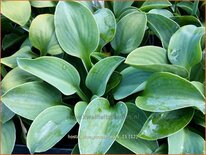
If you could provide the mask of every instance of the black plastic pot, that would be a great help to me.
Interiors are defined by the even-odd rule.
[[[64,148],[53,148],[45,152],[41,153],[38,154],[71,154],[72,150],[71,148],[66,148],[68,149]],[[30,154],[29,150],[28,149],[25,145],[17,145],[19,144],[15,145],[14,149],[12,154]]]

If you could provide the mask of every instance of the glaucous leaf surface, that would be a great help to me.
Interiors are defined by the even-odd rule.
[[[172,6],[172,5],[168,0],[164,0],[158,1],[158,4],[156,1],[152,0],[146,0],[140,8],[140,10],[144,11],[148,11],[152,9],[157,9],[166,8]]]
[[[74,94],[79,89],[80,79],[78,71],[70,64],[64,60],[55,57],[49,56],[45,56],[35,59],[18,59],[18,66],[22,69],[42,79],[55,87],[60,90],[63,94],[68,95]]]
[[[75,117],[78,123],[80,123],[82,116],[88,104],[87,103],[83,101],[80,101],[75,104],[74,111]]]
[[[3,2],[2,0],[1,7],[1,13],[8,18],[14,22],[22,26],[24,26],[26,24],[30,17],[31,13],[31,9],[30,2],[28,1],[10,1],[4,0]]]
[[[76,121],[72,111],[69,107],[63,106],[55,106],[48,108],[39,114],[35,119],[31,125],[28,132],[27,139],[27,147],[29,148],[30,152],[31,153],[38,152],[42,152],[46,151],[52,147],[62,139],[73,127],[76,123]]]
[[[168,18],[175,16],[172,14],[173,13],[166,9],[153,9],[148,12],[148,13],[161,15]]]
[[[117,28],[115,37],[114,38],[111,43],[112,47],[117,53],[121,53],[125,54],[129,53],[140,45],[142,41],[146,29],[147,19],[146,14],[142,12],[135,11],[131,13],[130,13],[122,18],[117,24]],[[136,20],[137,19],[139,20]],[[129,27],[131,28],[128,28]],[[137,35],[134,35],[135,34]]]
[[[205,95],[205,85],[202,83],[197,81],[193,81],[191,82],[200,92],[200,94],[201,92],[204,97]]]
[[[199,135],[191,131],[187,128],[184,128],[175,134],[168,137],[169,152],[167,153],[172,154],[204,154],[205,152],[205,140]]]
[[[161,41],[164,48],[167,49],[169,44],[170,39],[175,32],[180,28],[178,24],[172,20],[164,16],[152,13],[148,13],[147,15],[148,23],[149,28],[159,37]]]
[[[54,15],[50,14],[43,14],[39,15],[33,20],[29,29],[29,39],[32,45],[33,46],[41,51],[41,55],[45,55],[48,53],[54,55],[59,54],[63,52],[57,41],[55,33],[54,20]],[[39,26],[40,25],[42,26]]]
[[[119,72],[115,71],[114,71],[109,80],[107,84],[106,91],[105,93],[107,94],[108,93],[113,92],[113,91],[119,84],[122,78],[122,76]]]
[[[133,94],[144,89],[146,82],[146,81],[152,74],[152,72],[143,71],[132,67],[127,67],[129,68],[126,68],[121,72],[122,78],[119,85],[118,85],[113,94],[115,99],[118,100],[128,97],[128,96]]]
[[[173,20],[181,26],[189,25],[202,26],[201,22],[196,17],[192,16],[188,16],[184,15],[186,16],[175,16],[170,18]]]
[[[17,67],[17,58],[36,58],[37,56],[36,54],[31,51],[31,47],[27,46],[25,46],[23,47],[16,52],[12,55],[8,57],[1,58],[1,63],[11,68],[13,68]]]
[[[23,84],[27,82],[35,81],[39,81],[40,79],[25,71],[20,69],[21,68],[17,67],[13,69],[9,72],[8,72],[1,82],[1,84],[2,94],[6,93],[9,90],[19,85]]]
[[[134,1],[132,0],[128,0],[130,1],[114,1],[113,4],[113,10],[116,17],[119,17],[123,10],[131,6]]]
[[[109,149],[112,145],[116,139],[123,125],[127,115],[127,109],[126,105],[122,102],[120,102],[113,106],[111,106],[107,99],[101,98],[96,98],[91,101],[87,107],[84,112],[80,123],[78,143],[81,155],[82,154],[105,154]]]
[[[95,19],[99,29],[100,33],[100,39],[98,49],[97,47],[96,51],[101,51],[104,45],[105,45],[113,39],[115,35],[116,31],[116,20],[114,14],[110,10],[106,8],[102,8],[102,9],[97,10],[94,14]]]
[[[94,65],[89,72],[86,79],[86,86],[92,91],[93,95],[96,95],[101,96],[105,94],[107,84],[110,78],[110,77],[116,68],[124,61],[124,57],[116,56],[112,56],[101,60]]]
[[[167,112],[159,113],[152,113],[143,126],[139,134],[138,135],[140,138],[148,140],[152,140],[161,139],[169,136],[176,133],[177,132],[182,129],[187,125],[188,125],[192,118],[194,114],[194,109],[190,108],[183,108],[185,109],[181,109]]]
[[[130,7],[123,9],[121,14],[120,15],[116,20],[119,21],[120,20],[125,16],[131,13],[136,11],[139,12],[139,11],[136,7],[130,6]]]
[[[155,74],[151,76],[146,85],[143,95],[136,98],[136,105],[141,109],[146,110],[144,111],[159,112],[164,112],[173,110],[177,109],[181,109],[187,107],[194,107],[201,111],[203,113],[205,113],[205,98],[199,90],[191,83],[187,80],[176,75],[169,73],[155,73]]]
[[[83,61],[88,70],[91,68],[91,63],[89,59],[90,53],[94,51],[98,46],[100,37],[99,36],[99,32],[98,27],[95,21],[95,19],[92,13],[85,5],[75,1],[66,2],[60,1],[57,5],[55,13],[55,29],[57,37],[58,40],[60,45],[65,52],[73,56],[79,57],[79,58],[83,59]]]
[[[168,57],[171,63],[173,64],[182,66],[189,70],[192,68],[190,67],[192,67],[200,62],[202,58],[202,51],[200,43],[201,39],[205,33],[205,28],[203,27],[197,27],[193,25],[188,25],[182,27],[177,31],[174,33],[170,40],[168,50]]]
[[[164,71],[173,73],[186,77],[188,76],[188,73],[185,68],[181,67],[182,66],[173,65],[169,64],[167,56],[167,53],[165,49],[157,46],[144,46],[140,47],[131,52],[127,57],[125,61],[125,63],[130,65],[138,69],[140,69],[144,71],[159,72],[160,72]]]
[[[40,8],[51,7],[55,7],[56,6],[55,1],[39,1],[33,0],[29,2],[32,4],[30,5],[36,8]]]
[[[29,82],[24,84],[23,84],[11,89],[6,93],[2,96],[2,100],[5,105],[15,113],[23,117],[28,119],[33,120],[35,119],[37,115],[47,108],[52,106],[57,105],[62,103],[61,97],[61,93],[57,89],[50,85],[46,83],[40,82]]]
[[[2,110],[0,112],[1,118],[0,116],[0,121],[3,123],[5,123],[11,119],[12,119],[15,114],[15,113],[10,110],[2,101],[0,104]]]
[[[157,149],[158,146],[156,141],[148,141],[141,139],[137,136],[147,119],[147,117],[143,111],[137,108],[135,104],[131,103],[126,103],[126,105],[128,109],[128,113],[126,119],[122,128],[120,132],[116,141],[136,154],[150,154]]]
[[[12,120],[8,122],[7,122],[3,124],[2,123],[1,130],[1,154],[11,154],[13,150],[15,144],[16,138],[16,130],[13,122]]]

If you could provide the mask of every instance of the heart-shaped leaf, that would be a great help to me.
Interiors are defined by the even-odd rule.
[[[30,2],[28,1],[10,1],[4,0],[3,2],[2,0],[1,7],[1,13],[8,18],[14,22],[22,26],[24,26],[26,24],[30,17],[31,13],[31,9]]]
[[[33,20],[29,29],[29,39],[32,45],[36,48],[40,50],[41,54],[42,55],[46,55],[46,53],[48,53],[54,55],[59,54],[63,52],[58,43],[56,37],[55,33],[54,20],[54,15],[50,14],[43,14],[39,15]],[[39,26],[40,25],[42,26]]]
[[[61,97],[61,93],[55,88],[48,84],[41,82],[30,82],[16,87],[10,90],[5,94],[2,96],[2,100],[5,105],[14,112],[19,115],[28,119],[33,120],[35,119],[37,115],[45,109],[52,106],[63,103],[62,102]]]
[[[75,104],[74,111],[75,117],[78,123],[80,123],[82,116],[88,104],[87,103],[83,101],[79,101],[79,102]]]
[[[34,1],[30,1],[31,5],[32,6],[38,8],[52,7],[55,7],[56,6],[55,1],[38,1],[32,0]]]
[[[191,83],[185,79],[182,78],[176,75],[169,73],[156,73],[148,80],[143,96],[141,96],[137,97],[136,101],[136,105],[140,108],[147,111],[156,112],[162,112],[189,107],[194,107],[198,109],[203,113],[205,113],[205,98],[199,90]]]
[[[65,2],[62,1],[57,4],[55,15],[55,29],[57,37],[58,40],[63,50],[67,53],[73,56],[83,59],[83,61],[88,70],[91,68],[91,63],[89,59],[90,53],[94,51],[97,47],[99,43],[99,32],[98,27],[95,21],[94,17],[92,13],[85,5],[75,1]]]
[[[146,29],[147,18],[145,14],[137,11],[133,11],[135,12],[130,13],[122,18],[117,24],[117,27],[116,34],[111,44],[113,48],[117,53],[121,53],[125,54],[129,53],[140,45],[143,39],[144,34]],[[131,27],[129,30],[128,27]],[[137,19],[139,20],[136,20]],[[137,35],[134,35],[135,34]]]
[[[168,18],[174,17],[173,16],[172,12],[168,11],[170,10],[165,9],[153,9],[148,12],[148,13],[161,15]]]
[[[31,51],[31,47],[27,46],[25,46],[19,50],[12,55],[8,57],[5,57],[1,59],[1,63],[11,68],[15,68],[17,65],[17,60],[15,59],[20,58],[36,58],[37,56],[36,54]]]
[[[168,137],[169,151],[168,153],[171,154],[204,154],[205,150],[205,142],[203,138],[199,135],[191,131],[187,128],[181,130],[180,131],[173,135]]]
[[[39,114],[35,119],[31,125],[28,132],[27,139],[27,146],[29,149],[31,153],[38,152],[42,152],[46,151],[52,147],[64,137],[73,127],[76,123],[75,116],[74,118],[73,113],[71,109],[65,106],[55,106],[48,108]]]
[[[171,38],[169,43],[168,52],[168,57],[171,63],[173,64],[182,66],[189,70],[192,68],[190,67],[192,67],[200,62],[202,58],[202,51],[200,43],[201,39],[203,36],[205,32],[205,28],[203,27],[197,27],[193,25],[188,25],[182,27],[177,31],[175,33]]]
[[[146,0],[140,8],[142,11],[147,11],[153,9],[157,9],[166,8],[172,6],[172,5],[168,0],[164,0],[158,1],[158,4],[156,1],[152,0]]]
[[[184,67],[169,64],[167,57],[167,53],[165,49],[157,46],[144,46],[139,48],[138,48],[131,52],[127,57],[125,63],[130,65],[138,69],[145,70],[143,71],[161,72],[163,71],[170,72],[186,77],[188,76],[188,73],[185,68],[182,68]]]
[[[121,72],[122,78],[122,79],[120,83],[115,90],[113,94],[115,99],[118,100],[125,98],[130,95],[135,93],[144,89],[146,81],[152,74],[152,72],[143,71],[132,67],[129,67],[125,69]]]
[[[171,36],[180,28],[178,24],[172,20],[164,16],[156,14],[150,13],[147,14],[148,24],[149,28],[159,37],[161,41],[164,48],[167,49],[168,47]]]
[[[86,81],[86,85],[92,92],[95,95],[101,96],[104,95],[106,88],[108,82],[110,77],[114,71],[120,64],[124,59],[123,57],[117,56],[112,56],[101,60],[92,67],[87,76]],[[101,84],[100,82],[101,80]],[[105,67],[102,67],[103,66]]]
[[[131,6],[134,1],[132,0],[128,1],[114,1],[113,3],[113,7],[114,13],[116,17],[119,17],[123,10]]]
[[[114,142],[120,131],[124,123],[125,119],[127,115],[127,109],[126,105],[122,102],[117,103],[115,106],[110,106],[109,101],[103,98],[97,98],[93,100],[92,100],[88,106],[87,107],[83,115],[80,123],[78,145],[79,145],[80,153],[83,154],[104,154],[107,152]]]
[[[12,154],[13,149],[15,144],[16,138],[16,131],[13,121],[8,121],[10,122],[7,122],[2,125],[1,132],[1,154]]]
[[[101,51],[104,45],[105,45],[113,39],[115,35],[116,31],[116,20],[113,14],[110,10],[106,8],[102,8],[102,9],[97,10],[94,14],[95,19],[99,29],[100,33],[100,38],[99,45],[96,51]]]
[[[55,87],[60,90],[63,94],[67,95],[71,95],[77,92],[81,97],[82,92],[79,87],[80,83],[80,79],[78,71],[70,64],[62,59],[50,56],[45,56],[35,59],[18,59],[18,64],[20,68],[42,79]],[[88,99],[83,99],[86,100]]]
[[[137,136],[145,122],[146,122],[147,118],[144,112],[139,109],[132,103],[127,103],[126,105],[128,109],[128,112],[127,117],[121,130],[116,141],[127,148],[136,154],[149,154],[156,150],[158,146],[156,141],[149,141],[143,140],[137,137]]]
[[[152,113],[143,126],[139,134],[138,135],[140,138],[148,140],[152,140],[161,139],[176,133],[177,132],[185,127],[191,120],[194,114],[194,109],[190,108],[186,108],[178,110],[177,110],[161,113]]]

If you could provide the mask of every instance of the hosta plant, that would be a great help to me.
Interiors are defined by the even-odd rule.
[[[205,95],[204,91],[205,77],[204,59],[205,51],[204,37],[205,33],[204,13],[205,1],[170,1],[166,0],[156,1],[149,0],[143,1],[51,1],[11,1],[3,0],[1,4],[2,46],[1,71],[2,82],[1,113],[2,131],[1,154],[11,154],[15,144],[25,144],[31,153],[37,153],[44,152],[54,147],[60,147],[65,148],[72,144],[73,154],[198,154],[204,154],[205,141],[204,137],[205,125]],[[75,135],[76,139],[68,138]]]

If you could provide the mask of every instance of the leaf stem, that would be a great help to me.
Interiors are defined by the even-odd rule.
[[[78,96],[84,101],[88,103],[89,101],[89,99],[85,94],[79,87],[77,90],[77,92]]]
[[[85,56],[87,57],[82,58],[83,63],[87,72],[89,72],[89,71],[92,67],[92,65],[89,57]]]

